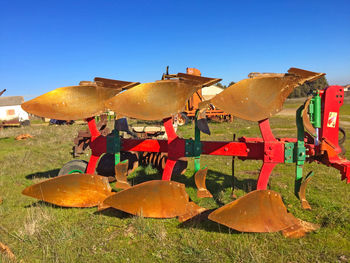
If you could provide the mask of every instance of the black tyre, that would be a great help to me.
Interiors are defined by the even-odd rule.
[[[115,175],[115,161],[114,154],[106,153],[99,159],[99,161],[96,168],[96,173],[99,175],[110,177],[114,177]]]
[[[84,160],[72,160],[65,164],[60,170],[58,174],[58,176],[63,175],[74,173],[85,173],[87,168],[88,162]]]
[[[340,145],[344,143],[346,139],[346,134],[345,130],[341,127],[339,127],[339,131],[341,134],[341,135],[338,140],[338,142]]]
[[[97,165],[97,166],[96,170],[97,174],[108,177],[114,177],[115,175],[115,158],[114,154],[106,153],[100,159]],[[138,155],[137,153],[129,152],[121,152],[120,160],[123,161],[127,159],[129,160],[128,170],[130,174],[132,172],[138,167]]]

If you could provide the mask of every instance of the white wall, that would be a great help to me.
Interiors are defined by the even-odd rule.
[[[6,121],[11,120],[17,118],[19,118],[19,121],[29,120],[29,118],[28,113],[23,110],[20,105],[15,105],[13,106],[1,106],[0,109],[0,120],[2,121]],[[14,110],[14,115],[9,115],[7,114],[8,110]]]

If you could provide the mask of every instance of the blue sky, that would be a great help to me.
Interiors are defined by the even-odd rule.
[[[127,1],[107,0],[93,1],[85,0],[33,1],[1,0],[0,5],[0,89],[7,88],[5,95],[25,95],[27,99],[44,93],[59,87],[79,84],[79,80],[92,80],[96,76],[130,81],[149,82],[159,79],[168,64],[171,73],[184,72],[187,67],[198,67],[204,76],[222,78],[224,84],[246,78],[249,72],[286,72],[289,67],[298,67],[313,71],[327,73],[327,78],[330,84],[350,84],[350,1],[202,1]]]

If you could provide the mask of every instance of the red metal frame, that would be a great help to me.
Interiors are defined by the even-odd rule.
[[[296,138],[288,138],[276,139],[273,134],[270,127],[269,120],[266,119],[259,122],[259,126],[262,138],[250,138],[242,137],[235,141],[201,141],[202,147],[202,154],[209,155],[236,156],[243,160],[251,159],[263,161],[258,180],[257,189],[266,189],[270,175],[277,163],[285,163],[284,156],[285,142],[296,142]],[[339,109],[342,104],[344,91],[341,92],[339,86],[328,87],[327,92],[322,92],[323,106],[323,123],[320,135],[322,139],[320,145],[317,149],[313,143],[306,143],[307,154],[311,155],[308,159],[310,162],[316,160],[328,165],[332,166],[340,171],[343,179],[347,178],[347,182],[350,182],[350,161],[343,159],[338,156],[338,125],[339,116],[337,118],[336,125],[333,130],[327,127],[326,119],[331,111],[339,113]],[[148,152],[161,152],[168,153],[168,157],[162,177],[162,180],[171,180],[171,176],[176,162],[180,157],[185,157],[185,148],[186,140],[178,137],[173,127],[171,117],[163,120],[164,125],[168,140],[142,139],[121,139],[121,151]],[[98,161],[101,155],[106,152],[107,144],[107,139],[98,132],[94,118],[87,119],[91,135],[90,147],[92,152],[87,170],[88,175],[94,173]],[[334,99],[336,99],[335,107],[329,104],[334,104]]]

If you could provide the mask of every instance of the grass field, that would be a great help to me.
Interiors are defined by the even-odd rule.
[[[0,131],[0,197],[4,200],[0,207],[0,241],[10,247],[18,261],[27,262],[350,262],[350,186],[340,179],[340,174],[335,169],[315,164],[305,164],[305,173],[312,170],[316,173],[307,190],[307,196],[313,210],[303,211],[293,193],[294,165],[278,165],[270,178],[271,189],[281,193],[288,210],[301,219],[322,225],[320,229],[300,239],[286,239],[279,233],[240,233],[208,220],[204,217],[182,225],[175,219],[148,219],[132,216],[116,211],[96,212],[96,208],[80,209],[71,209],[56,207],[22,195],[21,191],[27,186],[56,175],[63,164],[71,160],[70,150],[78,130],[87,126],[75,124],[71,126],[57,126],[37,125],[30,127],[5,129]],[[209,168],[207,186],[215,198],[199,200],[196,196],[193,178],[193,161],[189,160],[189,166],[185,175],[173,179],[186,184],[188,193],[193,201],[206,208],[213,209],[231,201],[231,158],[210,156],[203,156],[201,162]],[[231,140],[234,133],[238,136],[259,136],[259,131],[256,123],[236,119],[233,123],[210,123],[212,136],[202,136],[202,140]],[[241,196],[254,187],[261,163],[257,161],[236,161],[237,195]],[[296,136],[295,122],[293,116],[281,116],[270,119],[275,136]],[[162,178],[155,169],[139,167],[130,178],[131,182]],[[193,137],[193,125],[187,125],[179,128],[179,134],[186,138]],[[35,138],[22,141],[15,141],[14,136],[28,132]],[[7,257],[0,255],[0,262],[10,262]],[[342,111],[346,114],[350,112],[350,108],[347,104]],[[295,108],[296,104],[291,103],[286,107]],[[350,134],[350,126],[345,126],[346,131]],[[346,148],[350,150],[350,143],[346,141]],[[349,151],[345,156],[350,159]]]

